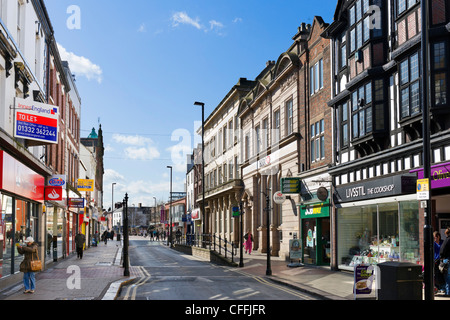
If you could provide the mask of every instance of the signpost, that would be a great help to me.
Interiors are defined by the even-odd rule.
[[[59,127],[58,122],[59,110],[57,106],[40,103],[19,98],[16,98],[14,112],[15,117],[14,128],[14,137],[35,141],[45,144],[58,144],[58,129]]]

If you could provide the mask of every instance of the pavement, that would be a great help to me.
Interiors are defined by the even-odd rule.
[[[23,284],[20,282],[0,292],[0,300],[115,300],[122,286],[144,276],[138,266],[129,266],[130,276],[124,276],[124,269],[121,264],[122,246],[120,241],[113,240],[105,244],[101,243],[96,247],[91,247],[84,251],[83,259],[78,259],[75,253],[68,257],[52,263],[50,267],[44,271],[36,274],[36,289],[34,294],[24,294]],[[267,275],[267,256],[254,251],[251,255],[245,254],[243,259],[244,267],[236,267],[234,271],[254,277],[264,277],[276,282],[312,295],[321,300],[355,300],[353,293],[353,274],[345,271],[334,271],[327,267],[309,266],[305,265],[299,266],[292,265],[277,257],[271,257],[270,264],[271,275]],[[437,294],[435,300],[450,300],[450,298]],[[130,237],[130,240],[138,239],[145,240],[141,237]],[[376,299],[373,293],[368,299]],[[234,261],[239,263],[239,257],[235,257]],[[165,245],[163,241],[160,245]]]

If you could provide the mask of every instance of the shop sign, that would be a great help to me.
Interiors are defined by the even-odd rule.
[[[280,191],[276,192],[275,192],[273,196],[273,199],[276,204],[283,204],[287,198],[287,196]]]
[[[298,259],[302,259],[302,250],[301,241],[298,239],[290,239],[289,242],[289,258],[292,260]]]
[[[300,180],[301,182],[300,178],[281,178],[281,193],[286,194],[296,194],[300,193],[301,187]]]
[[[57,144],[58,142],[58,118],[59,116],[58,107],[33,101],[26,100],[19,98],[15,98],[15,110],[14,137],[46,143]]]
[[[53,175],[48,179],[47,186],[61,186],[64,190],[66,187],[66,175]]]
[[[411,194],[416,192],[416,182],[417,180],[415,176],[403,175],[399,175],[367,181],[350,185],[340,186],[335,188],[335,197],[338,202],[349,202],[370,199],[406,194]]]
[[[374,266],[370,265],[357,265],[354,269],[354,295],[366,294],[370,294],[372,291],[372,285],[374,277]]]
[[[431,182],[431,189],[435,189],[439,188],[450,187],[450,163],[445,163],[441,164],[435,165],[431,167],[431,176],[430,178]],[[418,180],[419,179],[423,179],[424,177],[423,169],[419,169],[410,171],[412,173],[417,173]]]
[[[302,219],[311,218],[316,218],[329,217],[330,215],[330,208],[329,201],[325,202],[305,205],[306,206],[301,206],[301,217]]]
[[[81,192],[85,191],[86,192],[93,192],[94,190],[94,180],[92,179],[78,179],[77,182],[77,190]]]
[[[0,189],[4,190],[34,201],[44,201],[44,196],[45,178],[32,170],[2,150],[0,150]]]
[[[84,208],[85,206],[85,199],[83,198],[69,198],[69,207],[74,208]]]
[[[47,201],[62,201],[63,199],[63,188],[59,186],[53,187],[47,187],[49,186],[45,187],[45,195],[44,200]]]
[[[192,220],[196,220],[200,218],[200,209],[194,209],[191,214],[191,216]]]

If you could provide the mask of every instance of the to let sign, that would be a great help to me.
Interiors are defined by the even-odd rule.
[[[14,133],[15,137],[40,142],[44,144],[58,144],[58,107],[56,106],[50,105],[18,98],[15,98],[15,112]]]

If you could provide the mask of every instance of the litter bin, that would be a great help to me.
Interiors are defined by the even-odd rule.
[[[416,264],[405,262],[385,262],[377,265],[379,268],[379,277],[378,300],[422,300],[422,267]]]
[[[121,236],[120,233],[116,233],[118,234],[116,235],[117,241],[120,241],[121,240]]]

